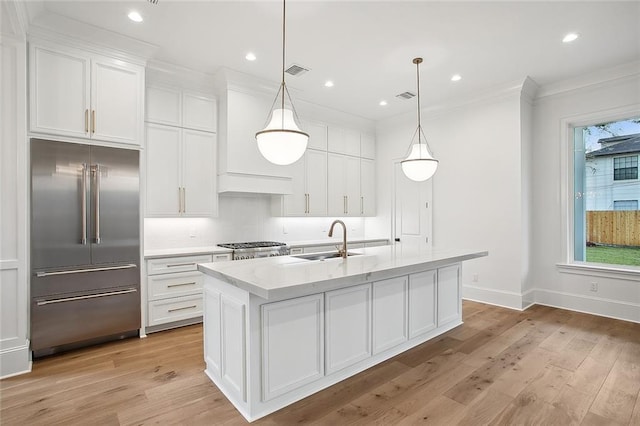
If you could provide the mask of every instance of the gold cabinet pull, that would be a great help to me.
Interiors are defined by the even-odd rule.
[[[85,109],[85,133],[89,133],[89,110],[87,109]]]
[[[95,134],[97,125],[96,112],[95,110],[92,110],[92,134]]]
[[[168,311],[169,313],[178,311],[192,309],[198,307],[195,305],[190,305],[192,306],[180,307],[181,308],[168,309]]]

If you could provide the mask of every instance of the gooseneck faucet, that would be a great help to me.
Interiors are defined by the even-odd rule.
[[[346,226],[344,222],[340,220],[334,220],[330,227],[328,234],[329,238],[333,236],[333,230],[335,225],[338,224],[342,225],[343,229],[343,245],[342,249],[338,249],[338,253],[342,257],[346,259],[347,257],[347,230]]]

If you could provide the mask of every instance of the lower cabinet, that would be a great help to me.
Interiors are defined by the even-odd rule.
[[[334,291],[326,292],[325,297],[326,373],[330,374],[371,356],[371,284],[364,284]]]
[[[372,340],[373,344],[373,353],[376,354],[396,346],[406,341],[408,337],[407,328],[407,300],[408,280],[408,276],[403,276],[373,283],[373,336]]]
[[[461,308],[460,285],[459,287],[461,269],[460,265],[458,264],[437,269],[437,309],[438,326],[457,320],[461,317]]]
[[[461,324],[460,295],[460,264],[370,282],[358,283],[326,292],[276,301],[266,300],[219,279],[205,275],[204,293],[205,313],[204,342],[206,373],[249,421],[255,420],[429,340]]]
[[[262,400],[266,401],[314,381],[324,376],[324,318],[323,293],[262,305],[262,367],[263,391]]]
[[[218,260],[230,260],[230,254],[216,255],[207,254],[205,255],[196,255],[148,259],[146,264],[147,276],[147,322],[148,332],[171,328],[173,323],[180,325],[190,322],[199,322],[203,314],[203,301],[202,294],[204,275],[197,270],[197,263],[206,263]]]
[[[437,271],[433,270],[422,272],[409,275],[409,313],[408,317],[409,335],[410,339],[430,331],[436,328],[436,285]]]

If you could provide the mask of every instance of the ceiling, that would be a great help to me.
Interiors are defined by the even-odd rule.
[[[424,108],[459,99],[467,99],[523,81],[527,75],[541,86],[618,65],[640,60],[640,1],[582,1],[529,2],[441,1],[318,1],[290,0],[287,4],[287,33],[286,66],[296,63],[312,70],[297,77],[287,76],[287,84],[293,89],[294,105],[297,98],[373,120],[378,120],[416,109],[416,100],[400,100],[394,96],[405,91],[416,91],[416,69],[411,60],[419,55],[425,59],[420,67],[421,103]],[[277,83],[280,79],[282,55],[282,1],[179,1],[159,0],[155,5],[145,0],[125,1],[26,1],[30,24],[56,26],[58,14],[155,45],[153,59],[212,74],[225,67]],[[135,24],[126,17],[131,9],[138,10],[145,20]],[[570,32],[579,32],[580,38],[569,44],[562,43],[563,36]],[[253,52],[258,58],[251,63],[245,59],[246,52]],[[456,83],[449,80],[454,73],[463,78]],[[325,80],[332,80],[335,87],[324,87]],[[387,100],[388,106],[379,106],[380,100]]]

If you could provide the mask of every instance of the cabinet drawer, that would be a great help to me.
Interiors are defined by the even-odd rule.
[[[195,255],[193,256],[184,256],[168,258],[151,259],[147,261],[147,274],[152,275],[180,272],[197,271],[197,263],[205,263],[212,262],[212,255]]]
[[[203,284],[203,274],[199,272],[196,271],[192,272],[166,274],[151,276],[148,279],[148,297],[150,301],[155,300],[178,296],[191,294],[201,291]]]
[[[218,254],[213,254],[213,262],[224,261],[232,260],[232,254],[230,253],[220,253]]]
[[[203,297],[201,293],[197,295],[187,296],[163,300],[149,302],[148,308],[149,322],[149,326],[153,326],[166,323],[198,317],[203,315]]]

